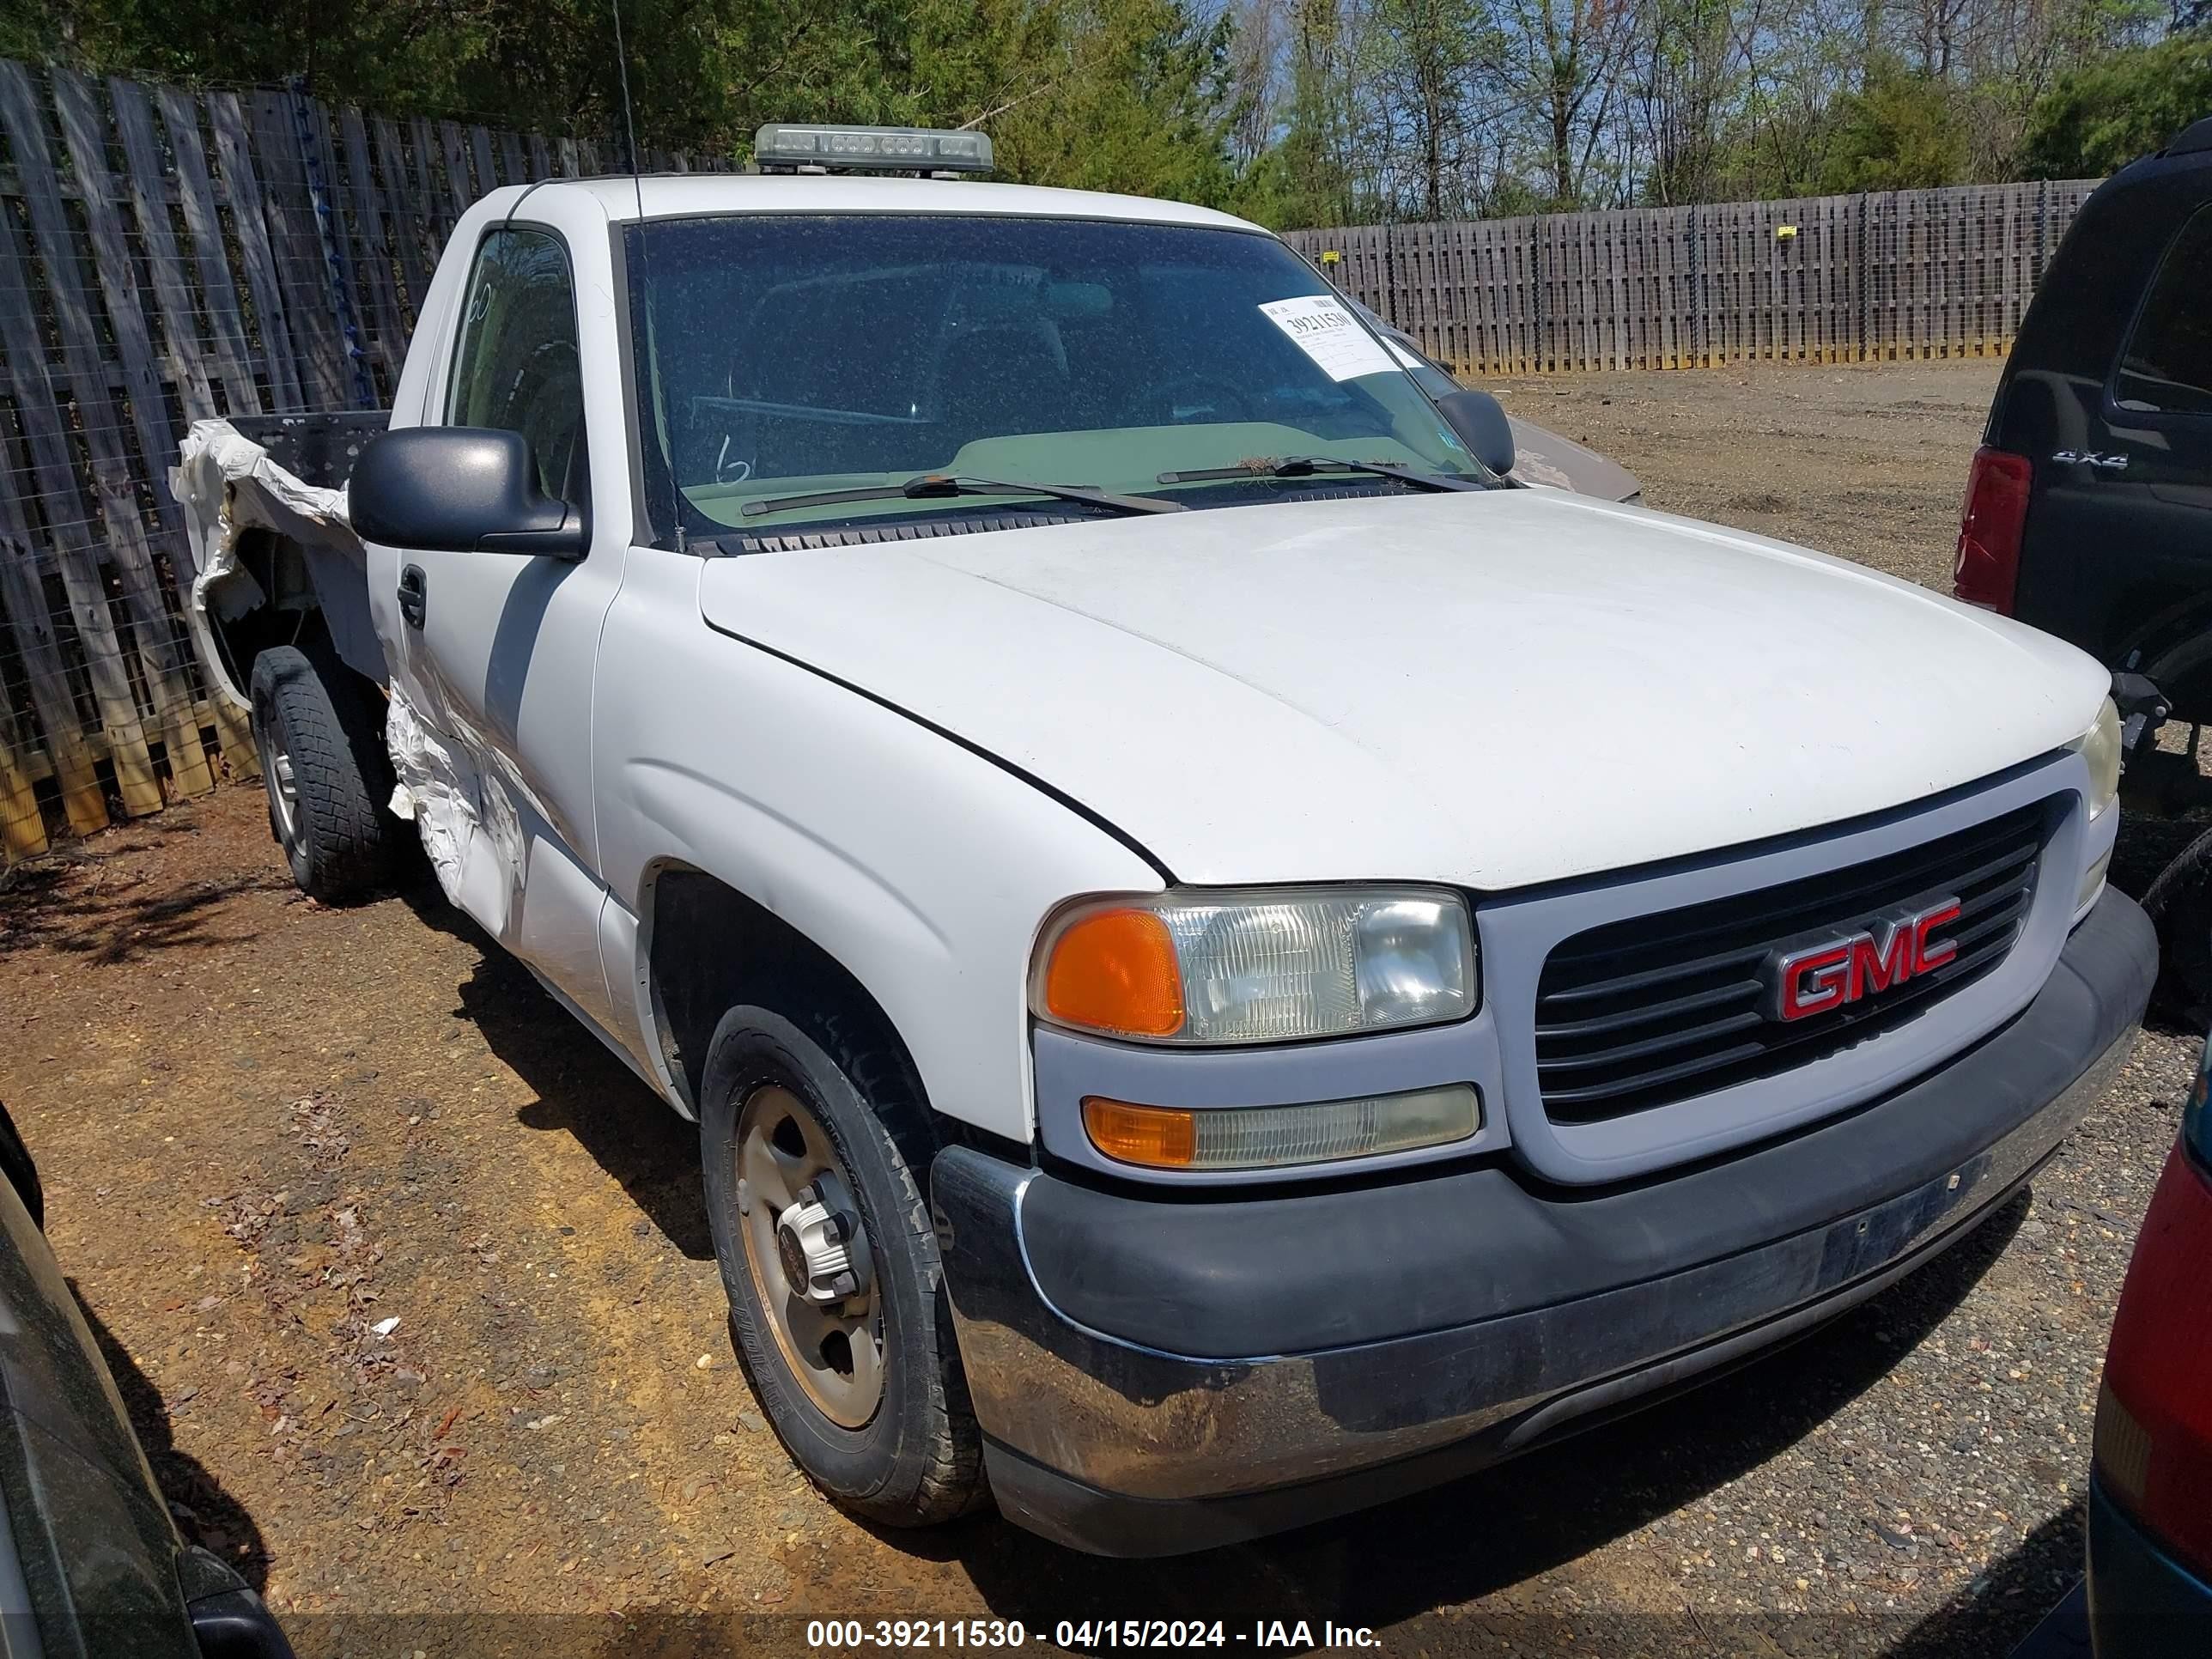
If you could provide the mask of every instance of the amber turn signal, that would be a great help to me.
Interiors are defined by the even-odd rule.
[[[1097,910],[1070,923],[1053,942],[1043,977],[1042,1006],[1049,1018],[1069,1024],[1110,1033],[1156,1037],[1172,1036],[1184,1026],[1185,1015],[1181,980],[1173,942],[1165,922],[1156,914],[1132,907]]]
[[[1082,1103],[1085,1128],[1093,1146],[1110,1160],[1143,1167],[1201,1172],[1278,1169],[1394,1154],[1469,1141],[1482,1126],[1480,1096],[1471,1085],[1454,1084],[1385,1095],[1275,1106],[1191,1109],[1136,1104],[1100,1097],[1085,1097]]]
[[[1154,1168],[1188,1168],[1195,1162],[1197,1149],[1196,1115],[1188,1110],[1131,1104],[1091,1096],[1082,1102],[1085,1127],[1092,1144],[1105,1156],[1124,1163]]]

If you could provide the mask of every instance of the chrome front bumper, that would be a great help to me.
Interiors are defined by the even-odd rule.
[[[1091,1190],[968,1148],[948,1148],[933,1167],[933,1198],[960,1346],[1000,1505],[1012,1520],[1074,1547],[1115,1555],[1165,1553],[1233,1541],[1380,1501],[1510,1455],[1582,1418],[1729,1363],[1852,1306],[1956,1240],[2046,1160],[2103,1091],[2129,1047],[2155,971],[2156,945],[2140,909],[2115,893],[2075,931],[2044,989],[2017,1019],[1933,1073],[1857,1112],[1713,1166],[1598,1194],[1531,1189],[1502,1164],[1357,1189],[1197,1203]],[[1439,1322],[1453,1306],[1496,1308],[1495,1316]],[[1352,1338],[1338,1346],[1312,1340],[1332,1329]],[[1593,1255],[1612,1282],[1590,1287]]]

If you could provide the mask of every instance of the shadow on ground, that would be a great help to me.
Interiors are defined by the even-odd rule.
[[[202,1463],[174,1446],[169,1410],[160,1394],[79,1292],[76,1300],[124,1402],[133,1429],[185,1541],[204,1547],[233,1567],[258,1591],[265,1587],[270,1561],[269,1550],[252,1516]]]
[[[2033,1631],[2083,1572],[2086,1527],[2085,1502],[2079,1498],[2040,1525],[1959,1596],[1923,1620],[1890,1650],[1885,1659],[1952,1659],[1966,1650],[2005,1655]]]
[[[702,1193],[697,1130],[670,1109],[611,1051],[555,1000],[524,967],[446,899],[428,877],[405,886],[399,896],[424,923],[471,945],[480,959],[459,990],[459,1016],[473,1023],[495,1055],[535,1091],[538,1098],[518,1113],[520,1123],[533,1130],[568,1133],[622,1186],[650,1221],[690,1260],[711,1260],[714,1251]]]
[[[0,873],[0,957],[41,947],[84,957],[102,965],[127,962],[162,951],[243,944],[255,936],[252,932],[218,927],[215,913],[224,902],[246,892],[293,892],[288,874],[261,869],[234,872],[216,878],[170,880],[158,866],[118,874],[127,856],[143,865],[143,847],[112,853],[64,852]],[[180,813],[132,827],[159,842],[185,842],[184,859],[192,858],[188,842],[198,830],[190,817]]]

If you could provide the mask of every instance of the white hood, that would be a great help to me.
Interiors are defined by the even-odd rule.
[[[1820,825],[1918,799],[2058,748],[2090,725],[2107,678],[2092,659],[2057,640],[1847,562],[1693,521],[1537,489],[1274,504],[706,561],[700,597],[708,623],[858,686],[1044,781],[1140,842],[1182,881],[1208,884],[1373,878],[1439,880],[1493,890],[1649,862]]]

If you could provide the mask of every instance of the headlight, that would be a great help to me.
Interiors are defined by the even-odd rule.
[[[2069,746],[2082,754],[2090,771],[2089,817],[2094,820],[2111,806],[2117,798],[2122,763],[2121,720],[2113,699],[2106,697],[2093,725]]]
[[[1472,1013],[1478,1001],[1477,959],[1468,908],[1460,896],[1436,889],[1322,889],[1187,892],[1086,902],[1061,913],[1045,931],[1032,978],[1031,1006],[1042,1019],[1117,1036],[1178,1044],[1253,1043],[1389,1030],[1453,1020]]]

